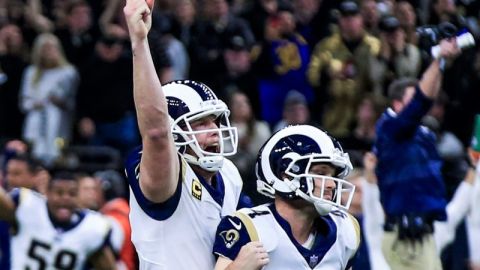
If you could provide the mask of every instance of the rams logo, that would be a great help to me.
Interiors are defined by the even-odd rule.
[[[239,232],[234,229],[229,229],[231,230],[223,231],[220,234],[220,235],[223,239],[227,248],[231,248],[239,239]]]
[[[192,196],[197,199],[200,200],[201,200],[202,194],[202,186],[198,179],[194,179],[192,182]]]

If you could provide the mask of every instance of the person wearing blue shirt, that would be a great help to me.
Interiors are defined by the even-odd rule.
[[[441,172],[442,163],[435,146],[435,135],[425,127],[420,125],[422,117],[428,112],[440,90],[442,78],[443,61],[456,57],[460,51],[454,39],[445,39],[440,42],[442,59],[434,59],[423,75],[420,81],[409,79],[401,79],[393,82],[389,88],[389,97],[391,101],[391,107],[387,109],[377,123],[377,139],[374,145],[374,149],[378,157],[378,165],[376,171],[381,197],[381,201],[386,215],[385,234],[382,245],[383,252],[389,264],[392,269],[442,269],[441,263],[437,254],[433,238],[433,220],[446,220],[447,216],[445,210],[446,204],[445,189]]]

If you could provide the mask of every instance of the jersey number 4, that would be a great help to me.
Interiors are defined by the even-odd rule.
[[[47,256],[52,256],[49,254],[51,251],[51,245],[47,244],[34,239],[31,243],[30,247],[28,251],[28,256],[34,260],[38,262],[38,270],[43,270],[47,268],[47,259],[46,261]],[[55,269],[64,270],[69,270],[74,269],[76,262],[77,258],[76,254],[70,251],[65,250],[61,250],[56,254],[54,256],[54,265]],[[27,267],[26,270],[34,270],[29,267]]]

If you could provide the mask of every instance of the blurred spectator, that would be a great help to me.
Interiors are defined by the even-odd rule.
[[[55,160],[60,156],[62,148],[71,141],[72,119],[75,106],[75,97],[79,78],[76,70],[65,58],[62,47],[57,37],[52,34],[40,34],[35,41],[32,53],[32,64],[26,69],[22,79],[21,100],[21,108],[26,114],[23,136],[25,140],[32,144],[32,154],[48,166],[52,165]]]
[[[322,39],[330,34],[330,29],[332,21],[331,11],[334,1],[328,0],[294,0],[292,2],[294,15],[296,23],[296,31],[303,36],[311,48]]]
[[[310,112],[306,98],[303,94],[295,90],[292,90],[288,92],[284,102],[283,111],[283,118],[273,127],[273,132],[276,132],[290,125],[310,124]]]
[[[12,138],[20,138],[24,116],[21,112],[19,106],[19,102],[21,79],[22,74],[27,64],[27,47],[24,42],[22,33],[20,28],[13,24],[7,24],[0,28],[0,144],[3,139]]]
[[[374,0],[365,0],[361,1],[361,12],[364,23],[365,30],[370,34],[374,36],[378,37],[379,32],[378,25],[379,27],[380,16],[376,1]]]
[[[251,2],[246,8],[242,16],[244,18],[248,21],[255,39],[256,41],[261,42],[265,40],[265,28],[267,24],[267,19],[271,16],[278,13],[279,9],[282,5],[281,0],[256,0]]]
[[[313,91],[307,80],[306,73],[310,57],[310,49],[304,38],[295,31],[295,22],[292,12],[288,9],[282,9],[277,13],[268,18],[265,35],[266,34],[261,53],[255,64],[255,72],[259,77],[259,91],[262,114],[262,119],[266,121],[272,126],[282,119],[282,108],[277,104],[284,104],[287,94],[290,90],[294,89],[303,94],[306,99],[308,104],[312,104],[314,99]]]
[[[76,177],[78,184],[78,206],[81,208],[89,209],[97,211],[101,208],[101,192],[99,182],[94,178],[86,174],[81,174]]]
[[[172,19],[172,33],[177,39],[183,43],[186,48],[189,48],[192,37],[191,29],[193,24],[194,24],[196,12],[195,0],[177,0],[174,5]]]
[[[153,28],[152,28],[148,36],[149,45],[152,53],[152,57],[157,74],[161,82],[164,83],[171,81],[174,75],[172,67],[173,60],[170,57],[168,50],[168,39],[159,31]],[[183,55],[179,55],[175,61],[180,61]],[[163,16],[159,18],[165,19]],[[126,48],[130,49],[129,47]]]
[[[387,88],[393,80],[400,78],[407,77],[416,78],[420,72],[421,64],[421,57],[419,49],[414,45],[407,42],[405,32],[397,18],[393,16],[386,16],[381,19],[379,26],[380,30],[379,36],[381,41],[381,47],[379,55],[370,57],[371,65],[371,78],[374,83],[374,92],[378,96],[387,96]]]
[[[384,108],[382,99],[381,101],[375,96],[371,94],[366,94],[361,100],[357,108],[357,111],[355,115],[355,124],[352,131],[349,136],[341,140],[342,145],[344,149],[351,150],[359,150],[363,152],[370,151],[373,145],[376,135],[375,125],[381,114]]]
[[[435,145],[435,137],[430,130],[420,125],[420,120],[429,110],[440,89],[442,76],[439,60],[435,60],[427,69],[420,82],[413,80],[402,80],[393,82],[389,89],[389,95],[392,107],[383,114],[377,125],[377,139],[375,143],[378,159],[378,165],[376,169],[382,202],[386,217],[383,247],[385,257],[393,269],[407,267],[414,269],[440,269],[440,262],[433,239],[433,221],[438,220],[443,221],[447,219],[445,189],[441,172],[441,161]],[[441,47],[441,56],[447,58],[453,58],[460,53],[454,40],[442,40]],[[400,253],[411,258],[407,262],[397,255]],[[405,196],[413,191],[415,191],[414,196]],[[412,247],[416,250],[412,254]]]
[[[339,31],[326,38],[317,44],[311,58],[308,70],[308,77],[312,86],[319,87],[316,95],[318,96],[316,107],[321,117],[321,125],[334,136],[340,139],[348,136],[359,100],[366,92],[371,90],[372,84],[369,64],[366,60],[373,56],[377,56],[380,49],[380,44],[379,40],[367,33],[364,28],[363,21],[358,4],[349,0],[341,2],[339,9]]]
[[[66,9],[66,25],[63,27],[56,30],[55,33],[60,40],[64,49],[67,59],[78,68],[81,69],[86,60],[90,57],[93,52],[95,41],[98,37],[98,29],[95,29],[95,22],[93,21],[92,10],[88,3],[84,0],[72,0],[68,2]]]
[[[239,35],[235,35],[227,42],[225,50],[223,52],[224,67],[220,73],[210,75],[215,79],[210,86],[211,88],[216,90],[221,93],[222,98],[228,99],[231,91],[236,91],[236,89],[241,89],[247,95],[255,116],[259,116],[261,103],[260,105],[257,85],[258,83],[257,77],[252,70],[252,61],[251,48],[243,37]]]
[[[102,33],[109,35],[114,35],[123,39],[128,39],[128,33],[124,15],[122,10],[124,2],[117,0],[105,0],[105,8],[102,13],[99,19],[99,26]]]
[[[105,35],[96,42],[94,55],[87,62],[85,68],[81,73],[82,79],[79,90],[78,101],[78,114],[80,118],[79,129],[80,136],[89,144],[94,145],[106,145],[114,147],[124,152],[129,150],[138,143],[139,137],[136,125],[133,102],[132,61],[128,54],[125,53],[125,41],[119,36],[109,36]]]
[[[120,173],[112,170],[108,170],[104,171],[95,172],[94,177],[99,181],[101,194],[100,195],[102,204],[100,210],[101,213],[108,217],[120,227],[123,238],[119,242],[120,238],[117,235],[114,245],[118,256],[117,265],[117,270],[125,269],[132,270],[137,269],[137,255],[131,239],[131,229],[128,216],[130,210],[127,199],[127,185],[125,180]]]
[[[242,177],[244,185],[243,189],[249,197],[251,197],[254,203],[259,203],[258,199],[264,199],[256,192],[256,177],[252,169],[255,163],[258,153],[258,151],[266,140],[270,137],[271,133],[270,129],[267,123],[255,119],[249,99],[243,92],[235,91],[230,94],[228,107],[230,108],[231,112],[230,119],[231,125],[236,127],[238,131],[238,147],[237,152],[231,159],[237,167]]]
[[[189,49],[191,62],[191,66],[190,74],[191,78],[195,80],[201,81],[208,85],[212,83],[212,75],[223,71],[223,52],[226,47],[227,43],[233,36],[237,35],[242,36],[245,40],[247,45],[250,46],[254,43],[254,37],[246,21],[235,16],[229,12],[229,7],[226,0],[205,0],[201,5],[202,17],[194,25],[192,31],[192,38]],[[225,97],[225,93],[218,93],[219,89],[213,89],[220,98]]]
[[[417,25],[417,16],[414,8],[409,1],[405,0],[397,1],[395,6],[394,15],[399,21],[401,26],[405,32],[406,38],[407,43],[417,45],[417,35],[416,31]]]

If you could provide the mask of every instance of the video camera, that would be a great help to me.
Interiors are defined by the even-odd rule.
[[[426,52],[434,58],[438,58],[440,49],[439,44],[442,39],[456,37],[458,46],[461,49],[473,46],[475,45],[475,40],[471,33],[467,32],[461,34],[457,36],[458,30],[456,26],[451,23],[447,22],[443,22],[438,25],[429,25],[418,27],[416,30],[418,38],[418,45],[421,50]]]

